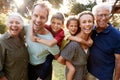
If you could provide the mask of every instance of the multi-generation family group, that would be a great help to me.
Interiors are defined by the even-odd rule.
[[[7,19],[6,21],[6,25],[8,29],[5,33],[0,36],[0,80],[52,80],[52,61],[57,59],[58,63],[62,64],[66,66],[65,73],[65,79],[68,80],[119,80],[120,78],[120,32],[112,26],[110,22],[109,21],[112,8],[109,4],[101,3],[103,4],[98,4],[93,7],[92,12],[90,11],[84,11],[79,13],[78,16],[70,16],[66,19],[62,13],[63,12],[56,12],[51,16],[50,20],[50,24],[46,24],[48,20],[48,18],[50,14],[50,7],[48,6],[48,2],[44,1],[38,1],[37,3],[33,5],[32,11],[31,20],[30,24],[26,26],[21,16],[17,13],[13,13],[9,14]]]

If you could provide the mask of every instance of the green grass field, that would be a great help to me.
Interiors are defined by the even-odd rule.
[[[53,60],[53,75],[52,80],[65,80],[65,65],[63,65],[59,63],[55,60]]]

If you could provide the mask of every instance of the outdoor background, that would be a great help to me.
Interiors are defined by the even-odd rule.
[[[65,65],[63,65],[59,63],[55,60],[53,60],[53,75],[52,80],[65,80]]]
[[[85,10],[87,10],[91,11],[93,6],[100,3],[105,2],[108,4],[110,4],[113,8],[111,15],[111,17],[110,21],[113,25],[114,26],[118,29],[120,28],[120,0],[44,0],[50,2],[51,4],[53,14],[55,11],[59,11],[63,12],[64,16],[65,14],[65,18],[66,18],[71,15],[76,15],[81,12]],[[0,34],[2,34],[6,31],[7,31],[5,24],[6,19],[9,14],[9,13],[13,12],[17,12],[21,14],[22,15],[24,20],[24,24],[26,25],[30,23],[32,6],[33,6],[33,4],[38,0],[0,0]],[[53,64],[53,80],[65,80],[65,74],[64,76],[65,72],[64,72],[65,70],[65,65],[60,64],[56,61],[54,59]]]

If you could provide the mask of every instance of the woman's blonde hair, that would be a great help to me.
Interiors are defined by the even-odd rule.
[[[80,23],[80,20],[81,16],[86,15],[84,14],[88,14],[91,15],[93,19],[93,24],[94,22],[94,16],[91,11],[84,11],[79,14],[78,15],[78,19]]]

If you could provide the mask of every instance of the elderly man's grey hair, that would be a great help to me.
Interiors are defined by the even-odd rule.
[[[96,15],[98,10],[101,8],[102,9],[107,9],[109,11],[109,15],[110,14],[112,10],[112,6],[110,4],[106,3],[100,3],[102,4],[98,4],[93,7],[92,10],[93,15]]]
[[[21,27],[22,26],[24,26],[24,23],[22,17],[19,13],[13,12],[9,14],[8,15],[6,22],[6,25],[8,25],[10,18],[14,17],[18,17],[20,20]]]

